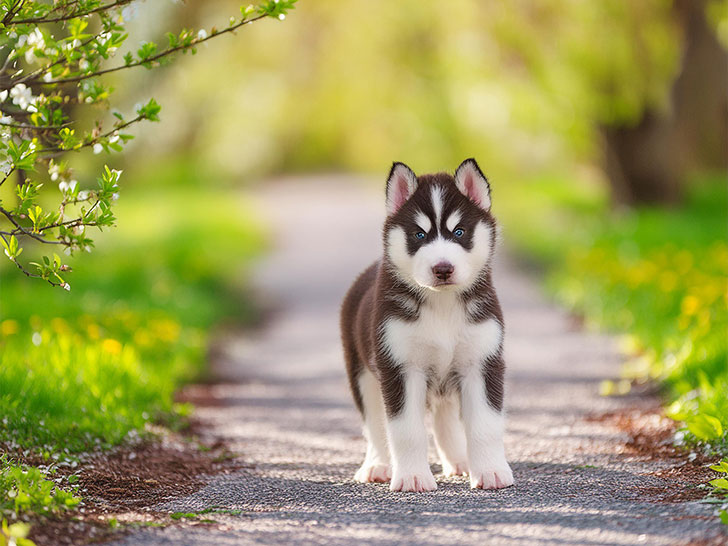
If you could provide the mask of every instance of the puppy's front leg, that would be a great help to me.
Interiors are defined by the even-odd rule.
[[[495,489],[511,486],[514,482],[512,472],[506,460],[503,441],[504,429],[504,420],[502,412],[503,386],[503,362],[501,354],[488,357],[480,366],[473,366],[462,379],[461,388],[462,415],[466,434],[470,483],[472,488]]]
[[[427,434],[424,422],[427,386],[424,374],[417,370],[408,370],[404,367],[389,367],[382,375],[382,387],[387,413],[387,433],[393,464],[390,491],[431,491],[436,489],[436,482],[428,464],[427,453],[428,447]]]

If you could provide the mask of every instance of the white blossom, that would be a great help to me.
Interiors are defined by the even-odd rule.
[[[63,288],[68,291],[70,291],[71,287],[70,287],[69,283],[65,282],[60,286]]]
[[[198,33],[197,34],[197,39],[200,40],[206,39],[208,35],[205,29],[200,29]]]
[[[52,159],[49,165],[48,171],[51,181],[55,181],[59,178],[60,172],[60,165],[56,164]]]
[[[30,46],[37,47],[43,49],[45,48],[45,44],[43,35],[37,27],[34,31],[27,35],[27,44]]]
[[[2,90],[4,91],[0,91],[0,102],[4,102],[8,96],[8,90]]]
[[[120,137],[119,136],[118,132],[114,132],[110,138],[109,136],[109,143],[113,143],[112,144],[118,141]]]
[[[27,35],[26,40],[22,41],[30,47],[25,53],[25,61],[30,64],[35,62],[37,59],[35,54],[37,50],[45,50],[45,45],[44,38],[38,27],[34,31]]]
[[[67,182],[62,180],[59,184],[59,188],[61,192],[65,193],[70,191],[72,193],[74,192],[77,186],[78,182],[76,180],[72,180]]]
[[[95,143],[93,147],[93,153],[98,155],[99,154],[103,151],[103,145],[100,143]]]
[[[85,58],[83,58],[79,61],[78,65],[80,70],[84,72],[87,71],[90,65],[89,61]]]
[[[32,94],[32,90],[22,83],[19,83],[12,88],[9,93],[13,103],[20,107],[21,109],[26,110],[36,101]]]

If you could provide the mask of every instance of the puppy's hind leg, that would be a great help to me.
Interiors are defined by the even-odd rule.
[[[365,368],[358,378],[358,385],[361,396],[364,421],[363,433],[368,442],[365,460],[355,475],[355,480],[363,483],[372,482],[387,483],[391,478],[391,467],[386,435],[385,421],[386,417],[384,403],[379,383],[371,371]]]
[[[459,476],[467,474],[468,469],[465,431],[460,416],[460,406],[459,401],[454,395],[440,400],[435,408],[433,417],[435,441],[442,466],[444,476]]]

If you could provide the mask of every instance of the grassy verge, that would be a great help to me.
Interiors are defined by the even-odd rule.
[[[728,192],[725,178],[696,181],[683,208],[670,210],[647,208],[626,212],[610,212],[605,194],[598,187],[576,186],[560,180],[532,181],[515,191],[506,189],[502,213],[508,236],[522,252],[547,267],[547,286],[558,301],[585,317],[589,324],[623,334],[623,348],[629,356],[620,381],[603,383],[602,395],[627,393],[633,382],[655,382],[661,385],[667,415],[681,423],[675,441],[712,455],[728,456],[728,295],[726,281],[728,274]],[[728,483],[722,475],[709,483],[709,501],[722,505],[718,512],[722,522],[728,524]],[[722,474],[728,473],[728,457],[710,468]]]
[[[633,381],[655,381],[662,384],[668,415],[686,424],[678,439],[690,444],[701,443],[705,450],[728,454],[728,309],[726,303],[728,196],[724,179],[706,180],[694,183],[684,207],[671,210],[647,208],[626,212],[609,212],[604,194],[582,188],[574,188],[563,182],[529,183],[520,195],[506,195],[503,200],[518,202],[517,208],[507,202],[503,212],[506,234],[524,251],[547,266],[548,287],[560,302],[584,316],[593,325],[626,334],[623,347],[631,357],[623,371],[625,382],[603,384],[604,394],[619,393]]]
[[[192,183],[167,186],[155,183],[166,174],[155,170],[135,179],[135,186],[123,193],[118,205],[118,228],[96,238],[97,251],[69,261],[73,268],[70,293],[18,275],[9,262],[0,265],[2,296],[0,317],[0,446],[11,454],[30,454],[32,459],[45,461],[44,474],[51,474],[56,464],[75,464],[77,453],[118,444],[144,433],[150,423],[172,424],[188,409],[174,403],[173,395],[178,386],[204,374],[204,357],[210,326],[224,319],[248,321],[254,314],[244,295],[244,266],[263,249],[262,235],[252,218],[250,207],[235,191],[216,188],[202,188]],[[8,498],[24,472],[31,472],[40,485],[44,478],[35,467],[22,467],[7,457],[0,459],[0,499]],[[35,504],[21,505],[0,505],[4,516],[26,512],[43,513]],[[58,496],[72,488],[53,487],[46,493]]]

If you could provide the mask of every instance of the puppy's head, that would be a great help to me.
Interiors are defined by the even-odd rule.
[[[436,291],[450,290],[466,291],[489,266],[494,251],[496,230],[495,221],[490,212],[491,201],[489,184],[474,159],[468,159],[459,166],[454,176],[444,173],[417,177],[411,169],[402,163],[394,163],[388,179],[386,194],[387,218],[384,228],[385,255],[394,272],[407,283]]]

